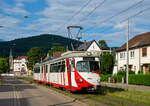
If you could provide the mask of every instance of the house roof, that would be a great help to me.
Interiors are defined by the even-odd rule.
[[[20,60],[24,58],[25,59],[27,59],[27,56],[19,56],[14,60]]]
[[[62,53],[65,53],[63,52],[54,52],[53,54],[53,58],[57,58],[61,56]]]
[[[150,45],[150,32],[146,32],[148,33],[145,33],[138,35],[134,37],[130,40],[129,41],[129,49],[132,49],[146,46]],[[116,49],[116,52],[118,52],[126,50],[126,44],[127,43],[123,44],[120,48]]]
[[[87,50],[91,45],[93,42],[96,42],[96,43],[98,46],[99,48],[99,46],[96,41],[94,40],[84,43],[77,48],[78,51],[87,51]]]

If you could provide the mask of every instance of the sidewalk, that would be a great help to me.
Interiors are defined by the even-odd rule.
[[[145,91],[150,92],[150,86],[136,85],[132,85],[130,84],[128,85],[120,83],[113,83],[101,82],[101,86],[105,86],[109,87],[118,88],[127,89],[141,91]]]

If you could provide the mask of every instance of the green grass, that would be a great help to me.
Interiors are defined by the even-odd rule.
[[[102,87],[96,92],[86,93],[88,92],[69,93],[69,91],[65,91],[58,89],[55,88],[50,86],[46,86],[46,87],[50,89],[55,90],[55,91],[63,94],[77,99],[82,102],[89,104],[89,106],[97,106],[107,104],[107,105],[122,106],[132,106],[143,105],[141,106],[146,105],[150,105],[150,92],[139,91],[131,90],[127,90],[115,88],[107,87]],[[17,79],[22,79],[30,82],[31,83],[35,83],[32,78],[19,78]],[[44,84],[40,84],[40,86],[44,86],[46,85]]]
[[[0,77],[0,85],[3,85],[2,80]]]
[[[35,83],[33,79],[34,78],[28,77],[15,77],[18,79],[28,81],[30,83]]]

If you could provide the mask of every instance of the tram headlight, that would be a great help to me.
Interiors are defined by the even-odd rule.
[[[80,83],[83,82],[83,79],[79,78],[81,79],[79,79]]]
[[[98,79],[97,82],[100,83],[101,81],[101,79]]]
[[[92,55],[91,52],[87,52],[87,55],[90,56]]]

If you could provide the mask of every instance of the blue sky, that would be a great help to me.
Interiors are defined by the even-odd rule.
[[[150,0],[92,0],[89,2],[89,0],[0,0],[0,26],[4,26],[0,28],[0,39],[6,40],[12,40],[18,38],[33,36],[45,33],[61,35],[67,37],[67,26],[72,25],[79,25],[83,27],[82,34],[82,41],[87,40],[87,41],[92,40],[106,40],[109,46],[121,46],[126,40],[126,21],[121,22],[131,16],[146,8],[150,8]],[[131,38],[138,34],[144,33],[150,31],[150,20],[149,22],[150,14],[150,9],[138,15],[129,19],[129,33]],[[68,22],[68,21],[75,13],[79,12],[75,17]],[[133,5],[135,6],[118,15],[117,14],[123,11],[132,6]],[[82,7],[88,2],[90,3],[87,6],[83,8]],[[76,31],[72,30],[74,35]],[[24,18],[24,16],[28,16],[28,18]],[[95,7],[97,10],[93,11]]]

